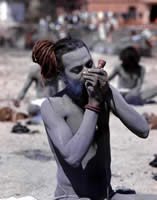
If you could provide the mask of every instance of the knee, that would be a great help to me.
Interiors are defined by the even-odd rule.
[[[126,94],[125,99],[128,104],[137,105],[143,105],[144,103],[141,97],[139,96],[135,96],[127,95]]]
[[[40,107],[38,105],[30,104],[29,104],[27,109],[30,116],[34,116],[40,114]]]

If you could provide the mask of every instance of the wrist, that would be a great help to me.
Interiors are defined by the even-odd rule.
[[[89,105],[93,107],[98,107],[99,109],[100,105],[100,102],[99,102],[96,100],[92,98],[89,98],[88,102],[88,106]]]
[[[95,107],[88,104],[85,105],[85,109],[87,109],[93,111],[97,113],[100,113],[101,110],[100,107]]]

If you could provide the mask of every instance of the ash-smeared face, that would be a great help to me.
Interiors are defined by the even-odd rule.
[[[85,86],[84,85],[85,82],[82,75],[82,72],[94,67],[93,61],[90,54],[87,49],[86,47],[83,47],[65,54],[62,57],[62,62],[64,66],[64,80],[66,84],[73,94],[79,97],[82,93]]]

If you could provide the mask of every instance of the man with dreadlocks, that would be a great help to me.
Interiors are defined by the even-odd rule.
[[[43,103],[41,107],[41,112],[51,149],[54,155],[57,165],[57,185],[54,199],[59,200],[89,199],[94,200],[102,200],[106,198],[114,200],[135,200],[138,195],[124,195],[115,193],[112,188],[110,183],[111,179],[111,171],[110,166],[111,162],[110,147],[109,115],[111,110],[135,135],[145,139],[148,135],[149,131],[147,121],[125,102],[123,98],[115,88],[108,84],[107,78],[107,74],[103,69],[105,61],[101,60],[96,68],[87,46],[81,40],[70,38],[65,38],[56,42],[55,44],[49,41],[38,41],[34,46],[32,54],[33,61],[38,63],[41,67],[41,74],[46,79],[61,76],[65,83],[66,87],[52,98],[48,98]],[[147,197],[139,200],[151,200]]]

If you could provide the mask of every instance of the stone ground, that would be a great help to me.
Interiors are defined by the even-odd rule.
[[[0,122],[0,198],[8,198],[12,196],[16,197],[27,196],[32,196],[39,200],[52,200],[56,182],[56,165],[53,157],[50,151],[43,124],[34,126],[29,125],[30,130],[37,130],[41,133],[35,134],[14,134],[10,132],[14,124],[10,122]],[[157,174],[157,169],[149,166],[149,162],[154,158],[153,154],[157,153],[157,130],[150,131],[150,135],[148,139],[141,139],[137,137],[128,130],[115,116],[111,114],[110,127],[111,125],[111,142],[112,164],[112,182],[113,188],[124,187],[135,189],[139,193],[148,193],[157,194],[157,182],[152,178],[155,173]],[[21,107],[17,109],[13,106],[12,99],[14,99],[19,91],[22,87],[27,74],[32,66],[31,61],[31,52],[26,51],[1,49],[0,54],[0,107],[8,106],[19,111],[26,111],[26,104],[35,97],[34,86],[30,89],[21,105]],[[157,59],[153,58],[142,58],[141,63],[145,66],[147,74],[144,83],[144,87],[151,87],[157,84]],[[96,63],[99,58],[103,58],[107,61],[106,70],[109,73],[113,66],[118,63],[118,58],[115,56],[92,54]],[[157,104],[148,104],[150,105],[134,107],[139,113],[147,112],[151,113],[152,112],[157,114]],[[116,86],[116,79],[112,84]],[[24,124],[27,122],[23,121],[21,122]]]

